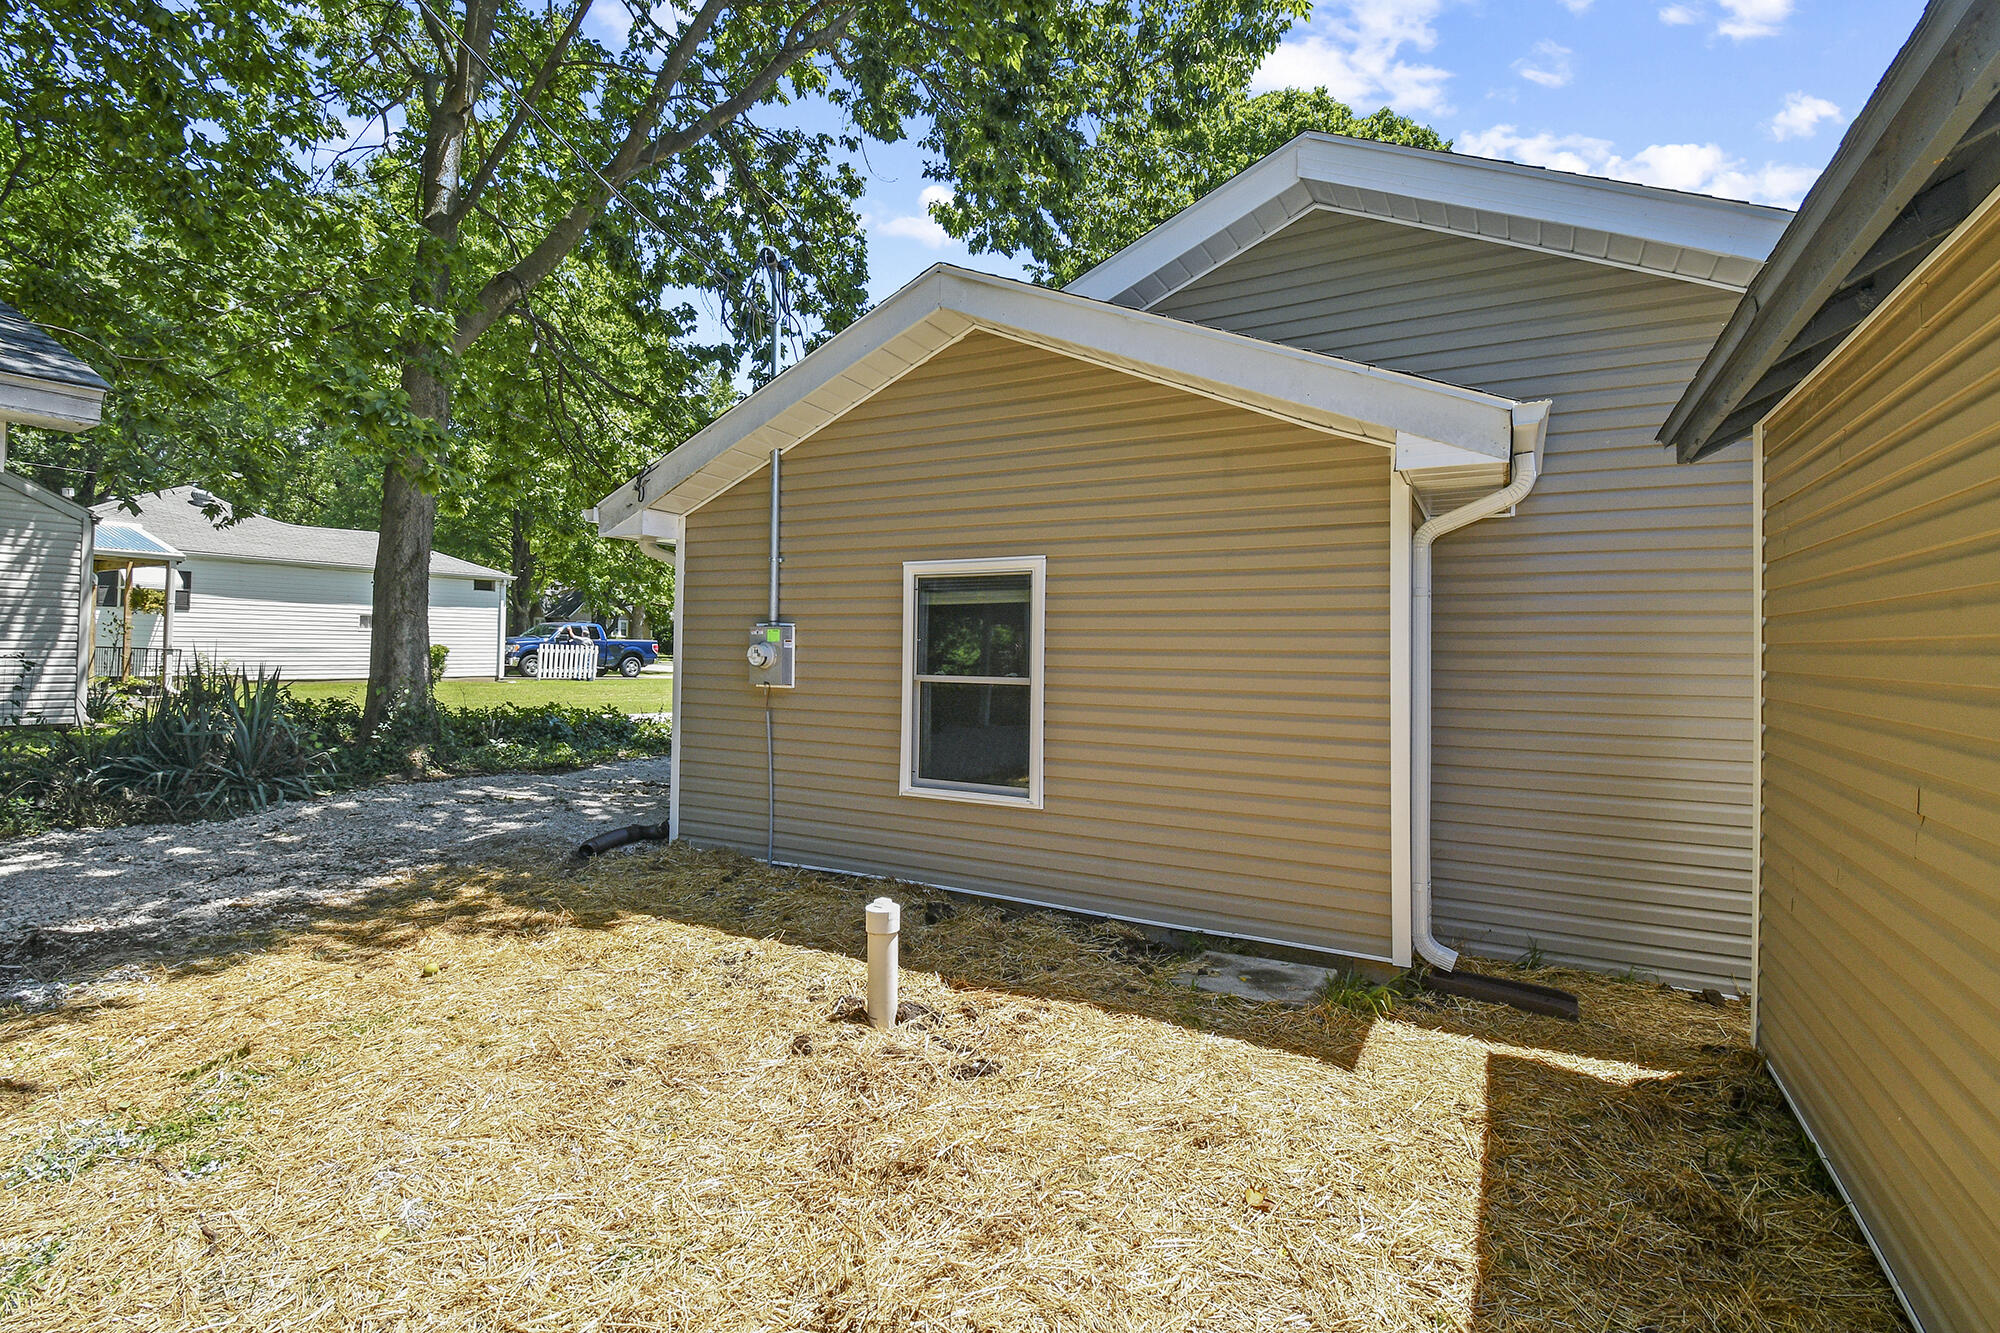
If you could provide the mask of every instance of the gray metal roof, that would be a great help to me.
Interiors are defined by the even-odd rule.
[[[184,554],[155,537],[135,522],[98,515],[95,527],[94,550],[98,556],[129,556],[154,561],[162,560],[179,561]]]
[[[189,556],[206,556],[336,568],[373,569],[379,538],[376,532],[288,524],[264,515],[252,515],[219,527],[204,512],[204,505],[195,499],[198,487],[182,486],[136,498],[138,520],[148,534],[165,541]],[[434,551],[430,571],[435,576],[474,578],[506,578],[503,572]],[[119,504],[97,506],[100,520],[130,513]]]
[[[1989,0],[1933,0],[1743,298],[1657,437],[1687,463],[1744,438],[2000,184],[2000,6]]]
[[[9,304],[0,300],[0,373],[107,391],[111,386],[85,363]]]

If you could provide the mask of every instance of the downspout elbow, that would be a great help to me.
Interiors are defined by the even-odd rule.
[[[1435,937],[1432,918],[1431,846],[1432,700],[1432,549],[1438,537],[1512,508],[1528,495],[1538,479],[1540,455],[1550,404],[1545,401],[1520,405],[1515,411],[1513,449],[1508,484],[1467,504],[1424,522],[1412,536],[1410,570],[1411,618],[1411,866],[1410,887],[1411,946],[1416,955],[1439,971],[1454,971],[1460,955]]]

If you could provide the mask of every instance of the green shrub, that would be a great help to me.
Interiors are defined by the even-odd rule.
[[[362,707],[348,698],[296,698],[274,677],[250,678],[209,665],[184,675],[176,692],[91,728],[22,732],[0,729],[0,838],[62,827],[228,816],[312,793],[360,786],[394,776],[440,776],[517,771],[559,771],[614,759],[665,754],[672,743],[668,724],[635,718],[612,708],[512,705],[390,714],[365,742],[361,736]]]
[[[181,819],[259,811],[279,801],[311,795],[331,773],[328,755],[312,748],[292,715],[292,701],[275,674],[250,678],[245,672],[204,664],[198,659],[172,690],[146,705],[136,718],[115,732],[88,770],[88,782],[102,794],[121,796],[150,813]]]
[[[429,649],[429,678],[434,690],[444,677],[450,650],[447,645],[432,644]]]

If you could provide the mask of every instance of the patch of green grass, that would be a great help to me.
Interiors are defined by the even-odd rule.
[[[668,713],[671,709],[672,676],[659,674],[628,679],[613,675],[590,681],[544,681],[513,677],[498,681],[487,679],[447,679],[436,685],[435,698],[440,706],[454,708],[483,708],[503,704],[534,706],[553,703],[569,707],[596,708],[609,706],[630,714]],[[366,681],[292,681],[286,683],[294,696],[303,699],[347,699],[359,705],[365,697]]]
[[[1321,988],[1319,996],[1321,1003],[1348,1011],[1364,1018],[1377,1018],[1385,1016],[1394,1010],[1404,997],[1396,982],[1378,982],[1355,970],[1343,970],[1331,974]]]
[[[43,1271],[52,1265],[65,1245],[63,1237],[53,1237],[37,1244],[31,1242],[6,1252],[0,1252],[0,1314],[10,1311],[39,1284]]]
[[[182,1171],[204,1175],[227,1163],[236,1153],[214,1142],[216,1130],[246,1113],[249,1092],[271,1076],[262,1072],[229,1067],[248,1051],[240,1047],[177,1076],[184,1081],[197,1081],[204,1085],[159,1118],[143,1122],[129,1115],[116,1120],[92,1118],[56,1128],[0,1175],[0,1184],[9,1188],[71,1181],[102,1162],[130,1154],[177,1148]]]
[[[1531,938],[1527,951],[1516,961],[1515,966],[1522,970],[1538,970],[1545,965],[1546,955],[1539,943]]]

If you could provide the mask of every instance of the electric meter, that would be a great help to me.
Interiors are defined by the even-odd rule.
[[[746,657],[751,685],[791,689],[794,685],[795,625],[790,622],[760,622],[751,629]]]

